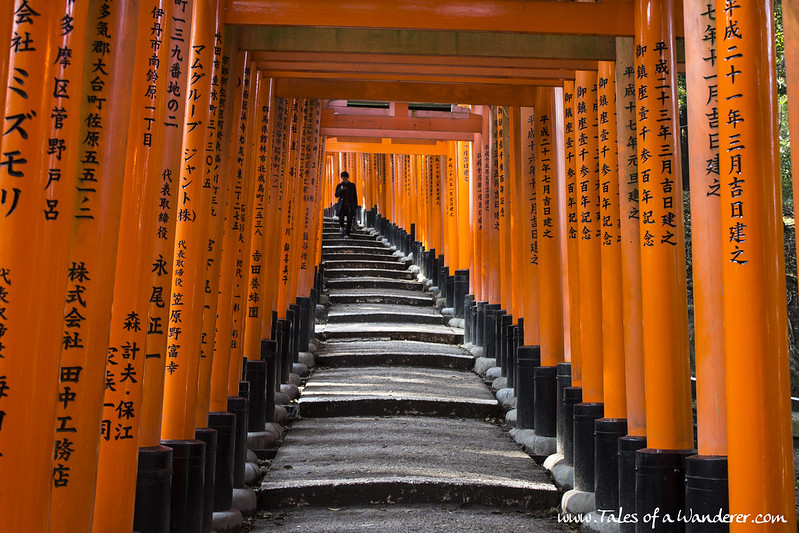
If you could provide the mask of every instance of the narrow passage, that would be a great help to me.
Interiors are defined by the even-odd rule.
[[[497,424],[502,406],[473,369],[474,357],[462,348],[463,329],[450,327],[435,305],[435,297],[408,258],[393,250],[374,230],[354,230],[349,240],[341,237],[335,220],[326,218],[323,234],[324,285],[330,302],[315,329],[320,346],[316,354],[316,368],[305,385],[299,399],[299,417],[291,425],[262,483],[258,497],[259,516],[252,531],[261,532],[279,529],[334,532],[347,531],[570,531],[558,522],[554,510],[561,500],[547,473],[511,439],[506,429]]]

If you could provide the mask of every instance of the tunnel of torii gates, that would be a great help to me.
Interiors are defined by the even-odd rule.
[[[729,512],[751,517],[731,530],[792,531],[796,529],[780,175],[777,147],[774,29],[770,1],[621,0],[593,3],[500,0],[319,2],[224,0],[1,0],[3,130],[0,145],[0,528],[4,531],[130,531],[133,527],[139,455],[166,451],[187,462],[198,433],[222,418],[238,395],[243,361],[261,359],[261,339],[275,338],[298,303],[318,294],[323,208],[330,207],[341,170],[353,176],[367,221],[409,235],[451,271],[468,275],[469,296],[456,306],[468,319],[492,304],[524,322],[524,344],[541,346],[541,367],[570,367],[574,417],[596,421],[596,433],[612,433],[635,460],[636,513],[684,505],[686,476],[713,485],[711,502],[729,501]],[[695,323],[696,435],[692,421],[682,177],[677,115],[677,71],[686,72]],[[593,480],[593,428],[587,446],[573,449],[577,488],[605,497],[606,476]],[[797,91],[797,1],[783,1],[789,95]],[[617,450],[596,442],[597,462],[616,461]],[[196,487],[181,487],[175,474],[172,498],[191,498]],[[781,518],[765,527],[750,520],[759,515]],[[391,103],[366,108],[346,104],[355,100]],[[442,110],[407,102],[451,102]],[[792,99],[790,119],[796,124],[798,99]]]

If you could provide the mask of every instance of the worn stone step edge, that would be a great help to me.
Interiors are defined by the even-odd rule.
[[[420,503],[446,503],[473,504],[509,508],[519,508],[527,511],[551,509],[559,504],[559,496],[555,486],[518,486],[495,483],[482,483],[470,480],[448,480],[406,477],[335,480],[300,483],[270,483],[267,478],[258,495],[260,509],[317,505],[332,507],[361,504],[384,503],[409,504]]]
[[[334,368],[380,366],[405,366],[465,370],[470,370],[473,365],[474,357],[469,355],[446,354],[438,353],[398,353],[371,353],[367,354],[349,353],[340,353],[317,356],[317,364],[323,367]]]
[[[407,263],[397,261],[360,260],[346,260],[334,259],[332,260],[324,260],[326,267],[337,269],[369,269],[398,270],[407,270]]]
[[[360,276],[367,277],[382,277],[388,279],[397,279],[412,280],[416,279],[416,275],[412,272],[407,270],[383,269],[375,268],[342,269],[330,268],[325,269],[325,279],[341,279],[341,278],[356,279]]]
[[[431,325],[446,325],[447,321],[441,315],[433,315],[404,312],[387,312],[356,313],[350,314],[333,314],[329,313],[327,319],[328,324],[367,323],[387,323],[408,324]]]
[[[323,340],[356,339],[360,340],[367,339],[384,339],[398,341],[416,341],[436,344],[455,345],[463,343],[463,334],[452,332],[434,332],[418,330],[395,330],[386,329],[378,331],[376,330],[370,331],[357,332],[349,331],[325,331],[320,333]]]
[[[380,303],[401,305],[422,306],[431,307],[435,304],[431,297],[421,295],[419,296],[401,296],[377,294],[342,294],[329,294],[329,299],[331,303]]]
[[[350,416],[420,416],[474,418],[497,418],[501,411],[500,406],[496,400],[439,400],[414,396],[398,398],[344,398],[332,397],[308,397],[299,399],[299,413],[302,418],[324,418]]]

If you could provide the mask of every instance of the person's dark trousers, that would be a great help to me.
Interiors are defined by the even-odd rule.
[[[339,221],[340,227],[342,231],[345,235],[349,235],[353,224],[354,213],[354,209],[350,206],[342,205],[339,212]]]

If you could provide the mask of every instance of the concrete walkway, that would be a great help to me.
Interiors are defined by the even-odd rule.
[[[424,284],[409,269],[409,261],[396,255],[372,233],[358,230],[349,241],[340,238],[332,221],[325,221],[323,247],[329,308],[317,330],[316,368],[302,388],[298,402],[299,418],[293,422],[258,491],[259,512],[250,531],[263,532],[277,529],[326,532],[361,531],[489,531],[493,532],[570,531],[569,527],[559,524],[554,513],[560,498],[547,473],[519,448],[496,420],[502,410],[495,397],[473,370],[474,357],[459,346],[463,341],[463,329],[449,327],[434,305],[434,295],[423,290]]]

